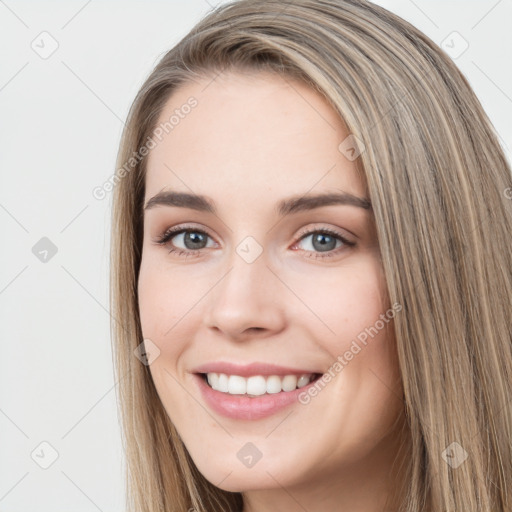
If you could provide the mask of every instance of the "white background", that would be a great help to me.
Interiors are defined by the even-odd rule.
[[[217,2],[203,0],[169,1],[26,1],[0,0],[0,156],[1,160],[0,217],[2,232],[0,276],[1,349],[0,368],[0,512],[118,512],[123,510],[123,460],[116,407],[109,332],[108,289],[110,194],[103,200],[94,199],[92,192],[115,172],[115,159],[124,119],[137,90],[160,57],[194,26]],[[501,137],[502,144],[510,161],[512,141],[512,0],[471,1],[383,0],[376,2],[408,20],[439,44],[455,30],[469,43],[468,50],[454,60],[471,83]],[[56,51],[44,60],[32,48],[43,30],[59,43]],[[43,264],[31,251],[35,244],[45,236],[57,247],[57,253]],[[38,464],[50,463],[53,449],[59,456],[46,470]]]

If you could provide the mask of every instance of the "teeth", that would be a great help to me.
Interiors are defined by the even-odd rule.
[[[260,375],[247,378],[235,375],[228,375],[221,373],[207,373],[207,380],[210,386],[215,390],[226,393],[236,395],[246,394],[250,396],[259,396],[266,393],[273,394],[283,391],[291,391],[305,386],[313,380],[315,374],[303,374],[298,377],[295,375],[287,375],[282,377],[275,375],[265,377]]]
[[[223,374],[222,374],[218,376],[218,382],[217,387],[218,385],[218,391],[227,392],[228,392],[228,379],[227,375]]]
[[[247,380],[242,377],[234,375],[230,375],[228,382],[228,394],[246,394],[247,384]]]
[[[299,388],[306,386],[310,381],[306,375],[302,375],[298,380],[297,385],[298,389]]]
[[[297,388],[298,378],[294,375],[288,375],[283,378],[282,383],[282,390],[285,391],[291,391]],[[304,379],[306,379],[308,384],[311,381],[310,376],[302,376],[299,378]]]
[[[247,379],[246,393],[251,395],[258,396],[267,393],[267,384],[266,379],[262,376],[254,376]]]

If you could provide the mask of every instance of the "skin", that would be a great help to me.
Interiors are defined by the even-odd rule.
[[[306,405],[296,403],[267,418],[252,421],[227,418],[209,410],[190,371],[199,364],[220,360],[242,364],[258,361],[300,368],[317,368],[326,373],[338,356],[345,354],[359,333],[372,326],[389,307],[372,211],[349,205],[332,205],[279,218],[274,207],[280,200],[295,195],[343,191],[365,198],[365,185],[352,162],[337,147],[349,135],[340,117],[320,95],[302,83],[261,72],[231,72],[186,83],[171,95],[159,119],[163,123],[193,95],[199,104],[149,152],[144,203],[163,189],[207,195],[216,203],[217,215],[174,206],[158,206],[145,210],[143,249],[138,288],[142,331],[161,351],[149,368],[161,401],[199,470],[211,482],[224,490],[244,492],[244,512],[287,510],[372,512],[384,510],[384,503],[394,485],[390,471],[399,438],[392,426],[403,409],[401,381],[391,322],[373,336],[357,355]],[[178,234],[163,247],[154,241],[170,227],[186,224],[209,233],[197,255],[185,257],[168,251],[173,247],[189,252],[195,247]],[[313,243],[314,234],[301,238],[301,232],[332,228],[357,245],[329,244],[330,257]],[[236,247],[249,235],[264,249],[261,255],[250,265],[236,253]],[[249,441],[261,451],[263,457],[250,469],[240,462],[236,453]]]

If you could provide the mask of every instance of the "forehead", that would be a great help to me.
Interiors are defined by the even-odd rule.
[[[257,72],[250,73],[230,72],[218,76],[212,75],[184,84],[171,95],[159,117],[158,126],[168,128],[159,131],[159,138],[153,137],[155,144],[148,157],[146,181],[146,200],[164,188],[209,195],[246,205],[253,204],[258,198],[326,191],[343,191],[363,196],[364,188],[354,161],[350,161],[339,149],[340,143],[349,135],[340,116],[320,94],[301,82],[269,73]]]

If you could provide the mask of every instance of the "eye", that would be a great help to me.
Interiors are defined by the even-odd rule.
[[[333,256],[339,253],[339,250],[333,250],[338,248],[342,250],[347,246],[351,247],[356,245],[355,243],[350,241],[340,233],[328,228],[321,228],[323,229],[311,230],[302,234],[300,240],[292,247],[296,247],[309,238],[310,241],[302,245],[306,247],[305,251],[311,253],[311,254],[306,257],[320,258],[319,259]]]
[[[181,226],[177,226],[167,230],[159,237],[155,241],[157,244],[165,246],[172,240],[177,240],[172,242],[172,245],[168,253],[177,253],[178,256],[196,256],[202,249],[207,248],[205,244],[208,238],[211,238],[209,234],[202,230],[191,227]],[[184,248],[174,246],[178,244],[184,245]]]
[[[334,230],[327,228],[311,230],[301,234],[299,240],[291,247],[293,249],[301,245],[306,246],[300,249],[309,254],[305,257],[321,259],[334,256],[347,247],[351,247],[356,245],[340,233]],[[208,247],[208,238],[213,239],[206,231],[190,226],[176,226],[166,230],[166,231],[154,241],[159,245],[165,246],[171,242],[169,253],[175,253],[179,256],[189,257],[190,256],[197,256],[204,249]],[[310,242],[304,243],[308,238],[311,238]]]

